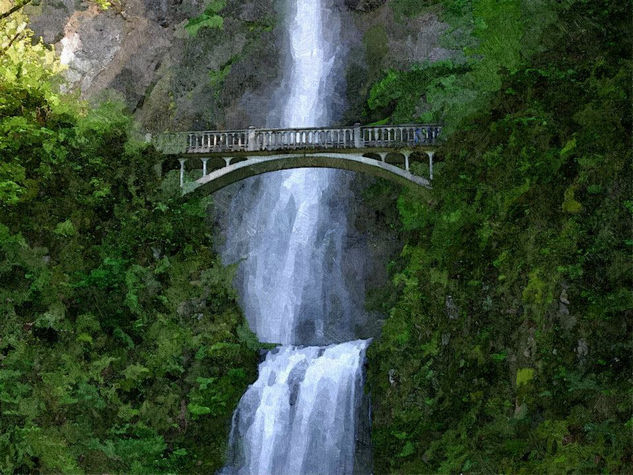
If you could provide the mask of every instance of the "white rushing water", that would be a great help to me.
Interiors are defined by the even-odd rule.
[[[240,473],[257,474],[299,474],[303,473],[344,474],[353,473],[357,415],[356,410],[361,404],[362,392],[362,364],[367,344],[367,340],[357,340],[324,348],[283,346],[276,352],[270,352],[260,367],[259,377],[255,384],[251,385],[242,399],[234,416],[231,438],[230,464]]]
[[[352,313],[360,310],[351,303],[340,263],[347,230],[346,211],[343,206],[332,206],[327,197],[333,194],[344,200],[349,192],[340,187],[339,172],[331,170],[300,169],[295,171],[277,173],[250,180],[232,200],[222,258],[229,263],[241,260],[238,288],[247,319],[260,340],[286,345],[270,352],[260,365],[258,380],[246,391],[234,415],[228,464],[223,473],[266,474],[295,474],[308,473],[341,474],[353,473],[359,413],[362,397],[363,362],[368,341],[358,340],[326,346],[293,346],[311,344],[325,345],[340,341],[345,330],[330,334],[333,327],[345,329],[346,322],[352,322]],[[332,0],[289,0],[288,41],[291,56],[279,96],[283,98],[281,121],[268,126],[303,127],[327,125],[331,119],[328,104],[336,71],[337,44],[331,40],[338,27],[336,15],[325,3]]]
[[[263,342],[289,344],[323,344],[354,339],[351,329],[353,306],[346,285],[341,264],[347,225],[345,204],[350,198],[350,191],[341,186],[341,172],[327,169],[300,169],[269,174],[246,181],[240,193],[232,199],[226,224],[226,244],[222,251],[224,262],[231,263],[243,259],[239,269],[238,284],[242,306],[251,327]],[[289,127],[324,126],[331,122],[329,99],[335,87],[335,78],[342,75],[335,64],[340,45],[323,40],[324,36],[336,38],[337,18],[333,9],[324,8],[321,0],[289,0],[289,17],[287,21],[289,58],[283,83],[277,94],[282,107],[272,111],[268,126]],[[333,195],[336,199],[334,205],[328,203]],[[332,337],[333,327],[340,337]],[[329,27],[324,31],[325,21]]]

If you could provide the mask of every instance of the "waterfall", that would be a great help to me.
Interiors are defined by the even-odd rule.
[[[245,393],[234,415],[228,464],[223,473],[267,474],[272,473],[353,473],[357,426],[362,399],[363,362],[368,341],[354,339],[353,314],[363,310],[351,297],[344,278],[341,262],[348,225],[344,203],[350,198],[342,172],[320,169],[300,169],[270,174],[247,180],[232,199],[226,225],[226,243],[221,251],[225,262],[240,262],[237,283],[243,309],[251,327],[261,341],[284,345],[269,353],[259,367],[259,378]],[[290,58],[278,96],[281,103],[280,113],[271,115],[268,126],[295,127],[325,126],[332,120],[329,103],[335,85],[332,78],[342,76],[336,62],[340,42],[335,41],[339,22],[334,10],[324,3],[330,0],[291,0],[286,25]],[[335,194],[337,204],[329,198]]]
[[[356,431],[356,410],[362,403],[362,364],[367,341],[357,340],[324,348],[283,346],[275,352],[269,352],[266,359],[260,366],[258,380],[250,386],[240,403],[234,417],[230,443],[231,449],[230,462],[238,473],[259,474],[298,474],[302,473],[353,474]]]

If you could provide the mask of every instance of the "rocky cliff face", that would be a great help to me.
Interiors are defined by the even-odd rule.
[[[210,1],[198,0],[117,0],[106,12],[90,1],[60,0],[29,8],[33,28],[47,43],[54,44],[64,63],[68,66],[67,77],[72,87],[89,99],[114,92],[124,98],[145,129],[151,131],[261,126],[271,107],[272,93],[277,87],[284,59],[278,55],[284,40],[277,20],[282,13],[282,0],[227,0],[219,14],[223,20],[222,28],[202,28],[193,36],[185,28],[189,20],[203,13]],[[383,0],[340,0],[339,8],[346,11],[343,28],[349,48],[346,78],[347,92],[339,107],[346,109],[345,122],[357,121],[370,84],[387,68],[405,68],[416,62],[446,58],[450,53],[438,45],[438,38],[445,27],[432,12],[411,18],[394,15],[391,3]]]

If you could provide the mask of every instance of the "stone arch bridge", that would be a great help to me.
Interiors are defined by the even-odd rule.
[[[180,183],[184,194],[193,192],[212,193],[230,184],[248,177],[279,170],[308,167],[333,168],[363,172],[409,186],[429,187],[433,176],[433,157],[438,136],[442,127],[434,124],[419,124],[384,126],[361,126],[357,124],[351,127],[283,129],[257,129],[253,127],[244,130],[167,133],[155,137],[147,136],[157,149],[167,155],[177,158],[180,163]],[[428,159],[428,176],[420,176],[412,173],[411,163],[421,158]],[[200,178],[186,183],[187,171],[196,168],[196,163],[200,170]]]

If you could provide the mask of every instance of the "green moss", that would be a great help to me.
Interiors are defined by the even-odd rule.
[[[528,384],[534,377],[534,369],[530,368],[522,368],[517,370],[516,377],[516,386],[518,387]]]
[[[226,7],[226,0],[212,0],[207,6],[202,14],[194,18],[190,19],[185,27],[186,31],[192,36],[195,37],[201,28],[222,29],[224,24],[224,18],[218,14]]]
[[[383,59],[389,51],[389,46],[388,37],[384,26],[380,25],[375,25],[367,30],[363,39],[365,47],[365,55],[369,70],[370,75],[373,76],[378,72],[381,67]]]

